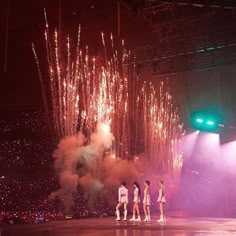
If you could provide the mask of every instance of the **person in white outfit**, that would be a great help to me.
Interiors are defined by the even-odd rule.
[[[120,221],[121,220],[120,217],[120,210],[119,210],[122,205],[124,205],[124,216],[123,220],[126,221],[127,219],[127,212],[128,196],[128,189],[126,187],[126,182],[122,182],[121,185],[118,190],[118,203],[116,207],[116,217],[117,215],[116,221]]]
[[[164,204],[166,203],[165,194],[165,187],[164,182],[162,179],[159,183],[160,186],[159,191],[159,195],[157,201],[159,203],[160,213],[160,219],[158,221],[159,223],[163,223],[167,221],[166,220],[164,214]]]
[[[134,182],[134,193],[133,208],[133,217],[129,220],[132,221],[138,221],[140,222],[141,220],[139,208],[140,197],[141,193],[140,187],[138,183],[139,182]],[[137,219],[135,218],[136,214],[137,211],[137,215],[138,217]]]
[[[144,221],[147,222],[151,221],[150,212],[151,199],[150,192],[150,181],[148,180],[147,179],[144,183],[145,187],[144,192],[143,204],[143,208],[145,216],[145,217]]]

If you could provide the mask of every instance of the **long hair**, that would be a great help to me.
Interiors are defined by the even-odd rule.
[[[162,187],[163,197],[165,194],[165,185],[163,180],[160,180],[160,182],[162,186],[161,189]]]
[[[138,189],[138,194],[140,197],[141,193],[141,189],[140,186],[138,182],[134,182],[134,184]]]
[[[145,180],[145,182],[150,188],[150,181],[149,180]]]

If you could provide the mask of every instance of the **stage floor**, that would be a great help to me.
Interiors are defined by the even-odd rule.
[[[99,218],[58,221],[56,222],[49,222],[40,224],[16,225],[10,225],[4,226],[1,230],[0,236],[96,236],[168,236],[205,236],[210,235],[223,236],[236,235],[236,219],[218,218],[183,218],[167,217],[167,224],[161,225],[153,218],[152,223],[138,222],[117,222],[111,217],[106,218]]]

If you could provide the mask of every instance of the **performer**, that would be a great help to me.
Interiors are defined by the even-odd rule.
[[[138,221],[140,222],[141,220],[139,208],[140,197],[141,193],[140,187],[138,183],[139,182],[134,182],[134,194],[133,209],[133,217],[129,220],[132,221]],[[137,211],[137,214],[138,218],[136,219],[135,217]]]
[[[159,203],[160,213],[160,219],[158,221],[159,223],[163,223],[167,221],[166,220],[164,214],[164,204],[166,203],[165,194],[165,187],[164,182],[162,179],[159,184],[160,186],[159,190],[159,194],[157,202]]]
[[[151,199],[150,192],[150,181],[148,180],[147,179],[144,183],[145,187],[144,192],[143,207],[144,213],[145,213],[145,217],[144,221],[147,222],[151,221],[150,212]]]
[[[120,210],[119,210],[122,205],[124,205],[124,216],[123,220],[126,221],[127,219],[127,212],[128,196],[128,189],[126,187],[126,182],[122,182],[120,188],[119,186],[118,195],[118,203],[116,207],[116,217],[117,215],[116,221],[120,221],[121,220],[120,217]]]

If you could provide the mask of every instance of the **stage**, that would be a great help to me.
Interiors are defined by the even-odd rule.
[[[236,235],[236,219],[226,218],[187,218],[167,217],[167,223],[163,225],[158,224],[154,216],[151,223],[141,222],[116,222],[114,217],[110,217],[106,218],[95,218],[50,222],[38,224],[14,225],[5,225],[1,230],[1,236],[74,236],[138,236],[201,236],[214,235],[223,236]]]

